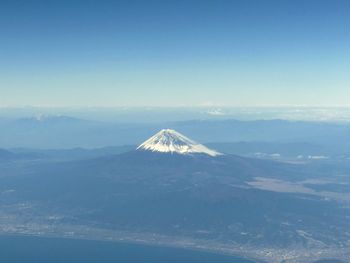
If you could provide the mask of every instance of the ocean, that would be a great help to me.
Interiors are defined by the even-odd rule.
[[[233,256],[212,253],[178,248],[174,248],[136,244],[131,244],[103,241],[83,240],[59,238],[50,238],[27,236],[0,236],[0,262],[9,263],[100,263],[114,263],[125,262],[132,263],[136,262],[157,263],[235,263],[252,263],[252,261]]]

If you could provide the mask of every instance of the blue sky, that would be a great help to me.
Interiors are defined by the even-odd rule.
[[[296,105],[317,106],[350,105],[350,2],[346,0],[279,0],[275,1],[249,0],[210,0],[193,1],[189,0],[129,1],[73,1],[30,1],[2,0],[0,4],[0,106],[42,105],[47,106],[189,106],[212,105],[235,106],[264,106]]]

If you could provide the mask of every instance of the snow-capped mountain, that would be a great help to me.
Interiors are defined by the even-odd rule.
[[[196,153],[205,154],[215,157],[214,156],[222,155],[222,154],[190,139],[176,131],[171,129],[163,129],[140,145],[137,149],[140,150],[146,150],[156,152],[170,153],[187,154],[192,154]]]

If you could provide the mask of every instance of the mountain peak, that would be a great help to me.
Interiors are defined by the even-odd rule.
[[[146,150],[156,152],[170,153],[187,154],[193,154],[197,153],[211,155],[209,156],[214,156],[221,155],[221,153],[215,151],[210,149],[205,146],[194,141],[190,139],[176,131],[171,129],[163,129],[140,145],[137,149],[140,150]]]

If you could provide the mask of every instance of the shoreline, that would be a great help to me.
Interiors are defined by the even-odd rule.
[[[45,225],[36,223],[28,225],[22,224],[8,228],[0,225],[0,236],[23,236],[43,238],[52,238],[111,242],[135,245],[144,245],[156,247],[175,248],[229,256],[236,257],[256,263],[272,263],[289,262],[308,263],[327,258],[331,258],[343,260],[350,257],[350,248],[330,248],[308,249],[300,247],[283,248],[261,247],[248,246],[235,243],[221,243],[213,240],[195,239],[190,237],[180,236],[170,236],[153,233],[137,232],[120,231],[108,229],[104,229],[80,225]]]
[[[248,257],[248,256],[231,253],[220,251],[216,249],[203,248],[187,246],[176,245],[172,245],[165,243],[154,242],[150,242],[138,240],[127,240],[123,239],[116,240],[112,239],[87,237],[72,236],[68,236],[56,234],[36,234],[22,233],[12,232],[14,233],[2,232],[0,230],[0,237],[19,237],[17,238],[24,237],[33,238],[54,239],[65,240],[88,241],[99,242],[104,243],[108,243],[123,244],[133,246],[146,246],[152,248],[162,248],[178,250],[184,250],[203,253],[204,254],[219,255],[232,257],[238,259],[249,261],[251,261],[247,263],[267,263],[267,262]]]

